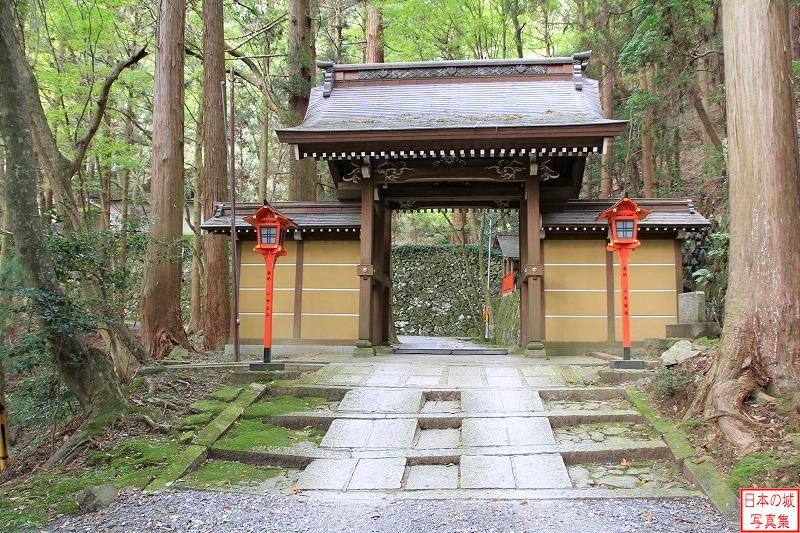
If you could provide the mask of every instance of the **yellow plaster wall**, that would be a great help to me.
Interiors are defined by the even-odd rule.
[[[607,340],[608,317],[607,312],[606,249],[604,240],[560,240],[546,239],[543,243],[545,270],[544,282],[545,326],[546,341],[563,342],[603,342]],[[674,240],[654,240],[645,242],[631,255],[630,278],[632,317],[631,324],[633,340],[665,336],[665,325],[677,322],[677,296]],[[619,314],[620,302],[618,261],[615,256],[614,280],[615,292],[615,314]],[[620,320],[616,317],[617,338],[621,339]]]
[[[358,336],[358,279],[356,269],[360,255],[359,241],[328,241],[308,240],[303,243],[303,290],[301,308],[300,340],[355,340]],[[260,342],[263,336],[264,282],[265,270],[263,258],[253,251],[254,241],[247,241],[242,244],[240,279],[240,332],[242,339],[248,342]],[[274,287],[273,339],[278,340],[292,339],[294,331],[294,312],[297,247],[295,241],[287,241],[287,255],[279,259],[276,267]]]

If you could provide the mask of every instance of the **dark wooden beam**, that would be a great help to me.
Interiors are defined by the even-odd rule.
[[[374,267],[373,262],[374,214],[374,183],[370,180],[361,180],[361,222],[360,245],[360,262],[358,274],[360,278],[359,287],[359,342],[361,346],[366,348],[372,346],[372,291]]]
[[[293,339],[301,339],[302,307],[303,275],[304,265],[304,240],[296,240],[295,266],[294,300],[293,327]]]

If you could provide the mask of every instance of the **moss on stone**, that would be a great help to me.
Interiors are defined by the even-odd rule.
[[[192,443],[207,446],[211,446],[215,441],[221,437],[243,412],[243,408],[239,405],[235,404],[231,404],[222,411],[218,416],[202,429],[198,433]]]
[[[206,424],[210,422],[214,416],[213,412],[207,411],[199,413],[189,415],[183,418],[182,427],[187,428],[195,428]]]
[[[224,402],[230,402],[237,398],[241,392],[243,387],[239,386],[230,386],[218,390],[208,395],[206,399],[214,400],[218,400]]]
[[[91,453],[86,460],[87,466],[96,467],[108,467],[115,475],[115,483],[119,488],[131,486],[142,489],[174,455],[181,449],[177,443],[170,441],[157,441],[144,438],[133,438],[120,444],[111,450],[99,451]]]
[[[273,398],[268,398],[257,403],[251,405],[244,411],[243,418],[259,418],[297,412],[311,411],[327,401],[323,398],[313,397],[302,397],[286,395]]]
[[[728,484],[731,488],[736,489],[740,487],[750,487],[754,486],[765,487],[782,486],[775,473],[787,469],[791,469],[798,473],[794,476],[800,475],[800,453],[788,459],[781,458],[777,452],[771,451],[750,453],[739,460],[730,472]]]
[[[208,399],[202,399],[191,404],[190,407],[193,410],[200,412],[209,412],[214,414],[218,414],[226,407],[226,403],[218,400]]]
[[[239,485],[246,485],[258,483],[281,474],[283,470],[279,468],[255,466],[237,462],[218,460],[212,460],[205,463],[201,467],[185,476],[177,485],[195,488],[221,488]]]
[[[161,490],[175,482],[179,478],[206,459],[208,452],[208,448],[204,446],[194,445],[190,445],[185,449],[166,466],[159,473],[146,488],[149,491]]]
[[[239,451],[255,450],[270,447],[290,447],[299,442],[306,441],[318,444],[324,435],[323,431],[311,428],[300,430],[294,430],[269,424],[265,424],[257,420],[247,419],[242,419],[230,428],[226,435],[215,443],[215,448]]]

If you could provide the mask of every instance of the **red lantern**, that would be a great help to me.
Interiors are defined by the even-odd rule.
[[[264,257],[265,263],[265,301],[264,324],[264,346],[263,359],[265,364],[270,363],[271,357],[272,317],[273,299],[274,270],[278,257],[285,256],[287,252],[284,245],[285,235],[288,228],[297,228],[296,224],[290,219],[280,214],[265,201],[263,206],[258,209],[255,214],[245,217],[244,220],[256,228],[257,242],[254,251]]]
[[[631,251],[640,246],[638,238],[638,223],[649,215],[651,211],[640,207],[632,200],[626,196],[609,209],[603,212],[598,216],[597,220],[607,220],[609,225],[609,239],[608,250],[617,252],[620,264],[623,344],[624,360],[630,361],[631,342],[630,337],[630,313],[628,264]]]

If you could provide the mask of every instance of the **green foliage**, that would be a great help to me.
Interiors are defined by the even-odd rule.
[[[792,479],[800,479],[800,453],[796,453],[792,458],[782,458],[774,451],[753,452],[739,460],[730,472],[729,477],[729,486],[734,489],[741,487],[781,487],[780,476],[784,471]]]
[[[668,367],[661,367],[652,382],[653,387],[660,393],[665,396],[672,397],[682,392],[685,386],[689,384],[691,380],[689,376],[677,373]]]

